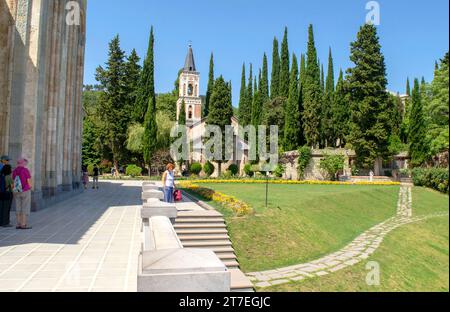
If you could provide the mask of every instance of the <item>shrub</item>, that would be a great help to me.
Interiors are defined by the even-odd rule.
[[[91,176],[93,176],[94,172],[94,164],[90,164],[87,166],[88,174]]]
[[[438,168],[416,168],[412,170],[412,178],[415,186],[421,186],[431,188],[440,192],[448,194],[449,192],[449,173],[448,169]]]
[[[212,163],[208,161],[203,167],[203,170],[205,174],[209,177],[215,172],[215,168],[213,164]]]
[[[273,172],[274,176],[278,178],[282,178],[284,173],[285,173],[285,167],[283,165],[279,164],[278,164]]]
[[[324,159],[321,160],[320,164],[320,168],[326,172],[332,181],[336,180],[337,176],[338,173],[344,169],[344,163],[345,159],[343,155],[326,155]]]
[[[126,168],[126,174],[127,176],[136,177],[141,175],[142,173],[142,168],[139,167],[135,165],[128,165]]]
[[[230,171],[232,176],[236,176],[239,172],[239,168],[236,164],[232,164],[228,167],[228,171]]]
[[[226,179],[231,179],[233,176],[232,172],[230,170],[226,170],[222,175],[221,178]]]
[[[254,176],[254,171],[252,169],[252,165],[250,164],[246,164],[244,167],[244,171],[247,176],[252,177]]]
[[[202,169],[202,165],[199,163],[195,163],[191,164],[190,168],[190,172],[195,175],[199,175],[201,173]]]
[[[304,177],[305,171],[310,162],[312,158],[311,148],[305,146],[301,148],[300,148],[298,152],[299,153],[298,164],[298,174],[300,178],[300,179],[304,179]]]

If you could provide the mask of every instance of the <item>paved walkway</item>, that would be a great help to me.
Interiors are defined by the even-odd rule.
[[[439,216],[445,216],[449,213],[439,213],[425,216],[413,217],[412,208],[412,187],[406,185],[401,187],[397,209],[397,215],[380,224],[375,226],[362,234],[346,247],[325,257],[308,263],[291,266],[279,269],[261,272],[247,273],[248,276],[257,287],[266,287],[288,283],[292,281],[300,281],[306,278],[324,276],[329,274],[357,264],[369,258],[378,248],[387,234],[399,227],[404,225]]]
[[[141,241],[140,225],[141,227],[140,212],[141,182],[130,182],[101,182],[99,191],[90,189],[82,194],[31,215],[33,230],[27,231],[0,228],[0,291],[136,291],[137,264]]]

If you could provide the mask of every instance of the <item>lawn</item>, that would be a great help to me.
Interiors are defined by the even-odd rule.
[[[268,270],[305,262],[313,260],[342,248],[363,232],[375,225],[395,215],[399,190],[398,186],[324,185],[270,185],[269,196],[269,207],[265,209],[265,185],[259,184],[201,184],[201,185],[238,198],[250,204],[256,210],[256,215],[243,218],[234,218],[229,214],[225,213],[229,231],[236,252],[242,268],[244,272]]]
[[[393,292],[404,292],[408,291],[417,292],[428,292],[449,291],[449,222],[448,217],[438,217],[402,227],[389,234],[381,246],[367,261],[377,261],[380,266],[381,277],[379,286],[369,286],[365,283],[368,272],[365,267],[368,262],[363,262],[357,265],[323,277],[306,280],[301,283],[297,282],[261,289],[262,291],[307,292]]]

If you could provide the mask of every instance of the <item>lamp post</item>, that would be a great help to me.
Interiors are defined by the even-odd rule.
[[[266,191],[265,204],[267,210],[268,207],[268,199],[269,183],[269,173],[267,170],[266,175]]]

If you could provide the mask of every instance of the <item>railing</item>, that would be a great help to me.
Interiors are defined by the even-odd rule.
[[[139,256],[139,262],[137,282],[138,292],[230,292],[230,273],[225,266],[213,251],[205,249],[184,249],[173,226],[177,215],[177,207],[173,204],[165,203],[161,201],[164,197],[163,193],[153,182],[144,182],[142,195],[143,203],[141,214],[143,225],[143,241],[142,250]]]

